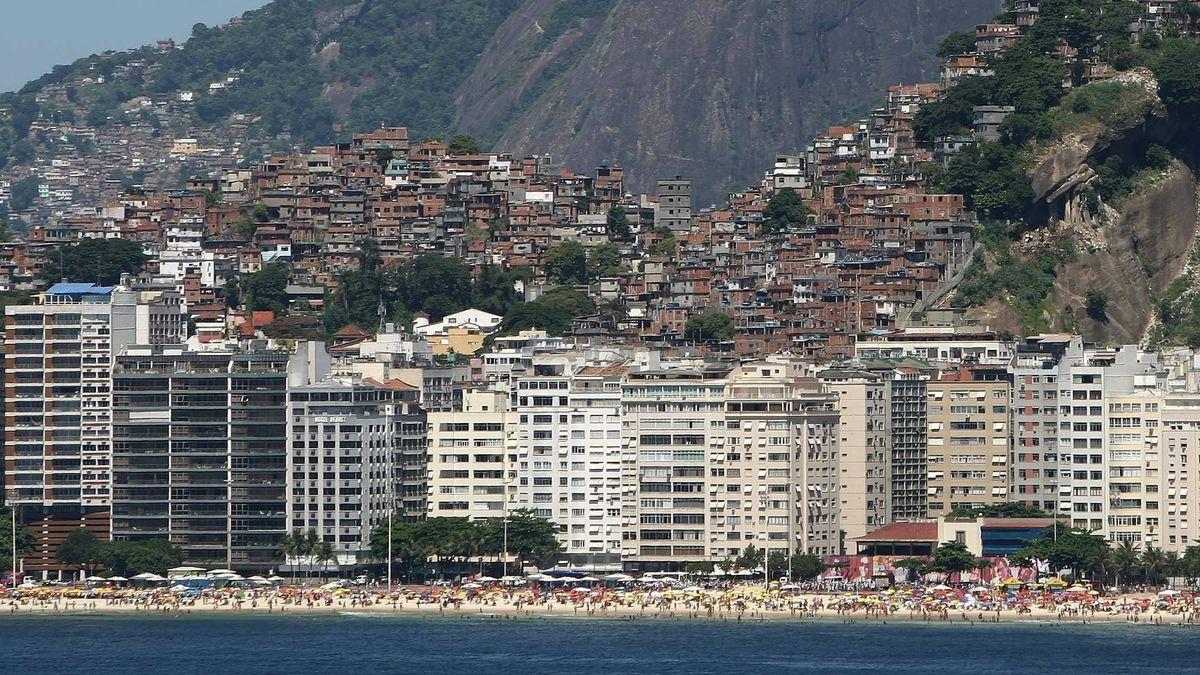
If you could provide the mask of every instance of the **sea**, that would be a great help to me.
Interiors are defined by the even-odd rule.
[[[233,673],[643,673],[910,672],[933,673],[1193,672],[1200,670],[1200,627],[1026,623],[977,624],[867,623],[846,624],[834,621],[723,622],[666,619],[466,618],[348,615],[296,616],[8,616],[0,617],[0,668],[7,673],[166,673],[170,675]]]

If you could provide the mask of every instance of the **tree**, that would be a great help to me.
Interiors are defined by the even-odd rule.
[[[791,573],[793,578],[808,581],[816,579],[830,567],[822,562],[821,557],[814,554],[797,554],[792,557],[791,564]]]
[[[926,570],[929,562],[921,558],[909,557],[895,561],[894,567],[898,569],[903,569],[907,571],[907,581],[910,583],[916,582]]]
[[[975,51],[975,35],[973,31],[950,32],[942,41],[937,49],[936,55],[940,58],[944,59],[960,55],[971,53]]]
[[[165,575],[170,568],[178,566],[184,559],[182,549],[165,539],[152,539],[143,541],[115,541],[104,544],[101,548],[100,557],[106,568],[118,575],[127,577],[146,572]]]
[[[0,570],[12,570],[16,572],[12,552],[12,537],[11,539],[13,510],[9,507],[0,511]],[[33,552],[36,540],[33,534],[24,526],[20,526],[17,531],[17,541],[16,541],[18,556],[27,556]]]
[[[559,288],[548,292],[533,301],[513,306],[505,315],[498,329],[493,335],[497,336],[514,334],[524,330],[539,328],[552,335],[562,335],[570,330],[573,319],[593,314],[596,308],[592,299],[587,295],[571,288]]]
[[[773,234],[784,231],[794,226],[802,224],[806,221],[811,211],[802,198],[793,188],[783,188],[775,193],[769,201],[763,213],[763,234]]]
[[[246,277],[243,283],[245,298],[245,308],[252,311],[263,310],[270,310],[280,314],[286,312],[288,305],[287,285],[290,277],[290,266],[285,263],[271,263]]]
[[[1027,566],[1031,561],[1040,561],[1048,563],[1053,570],[1070,569],[1076,578],[1080,570],[1087,569],[1089,563],[1101,559],[1097,552],[1108,547],[1107,541],[1102,537],[1081,529],[1076,529],[1057,523],[1044,531],[1040,538],[1028,543],[1019,551],[1008,557],[1015,563]]]
[[[578,241],[570,240],[549,249],[546,253],[543,260],[544,271],[547,278],[562,284],[586,284],[588,275],[587,255],[583,246]]]
[[[632,230],[624,208],[618,205],[610,209],[606,215],[606,229],[608,238],[619,241],[628,241],[632,235]]]
[[[765,552],[757,548],[753,543],[749,543],[742,551],[735,562],[736,567],[745,570],[753,570],[758,568],[764,564],[765,560]]]
[[[957,541],[948,541],[939,545],[934,552],[932,559],[927,566],[928,571],[942,572],[950,576],[974,570],[986,568],[992,564],[988,560],[974,556],[967,548],[965,544]]]
[[[620,248],[614,243],[610,242],[594,247],[587,256],[587,276],[589,280],[594,280],[604,276],[611,276],[622,272]]]
[[[467,134],[461,133],[453,136],[448,143],[448,153],[454,155],[475,154],[480,152],[481,146],[478,140]]]
[[[314,562],[322,564],[322,577],[327,576],[328,568],[329,563],[339,564],[339,559],[332,543],[321,539],[314,548],[313,553]]]
[[[38,195],[39,189],[39,180],[35,177],[27,177],[13,182],[10,187],[10,191],[9,208],[13,211],[23,211],[31,207]]]
[[[780,551],[773,551],[766,557],[766,566],[764,570],[767,579],[772,578],[772,573],[777,573],[786,574],[788,570],[788,555]]]
[[[1128,583],[1139,569],[1140,555],[1137,544],[1129,541],[1123,541],[1115,548],[1112,555],[1111,568],[1116,577],[1116,583],[1119,587],[1123,582]]]
[[[1100,322],[1107,323],[1109,319],[1107,314],[1108,298],[1106,291],[1102,289],[1087,289],[1085,296],[1085,309],[1087,316],[1095,321]]]
[[[1172,112],[1189,121],[1200,121],[1200,44],[1188,39],[1172,39],[1164,42],[1159,58],[1151,66],[1157,79],[1159,96]]]
[[[79,528],[73,532],[61,543],[57,552],[57,560],[65,565],[74,567],[87,568],[96,564],[101,558],[101,546],[94,533],[85,528]]]
[[[697,316],[690,317],[685,325],[684,338],[691,341],[700,342],[729,341],[734,336],[735,330],[733,323],[729,316],[721,312],[714,311]]]
[[[86,239],[74,244],[62,246],[56,254],[48,254],[43,279],[49,283],[56,283],[63,280],[78,282],[88,282],[109,286],[117,284],[123,274],[135,275],[141,272],[148,258],[138,243],[129,239]]]
[[[1168,567],[1168,561],[1162,549],[1154,546],[1147,546],[1141,556],[1140,562],[1146,578],[1147,582],[1153,585],[1161,585],[1163,573]]]

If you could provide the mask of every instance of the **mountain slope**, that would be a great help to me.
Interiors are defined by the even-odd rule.
[[[627,168],[634,188],[649,189],[657,177],[681,174],[692,178],[701,200],[719,199],[721,187],[754,179],[773,152],[801,148],[820,126],[832,124],[879,101],[888,84],[914,81],[931,73],[936,42],[950,30],[967,28],[994,15],[1000,4],[993,0],[898,0],[894,2],[827,0],[800,3],[771,0],[698,0],[686,3],[619,0],[602,21],[589,22],[563,51],[582,50],[574,64],[509,123],[496,146],[523,152],[549,152],[576,168],[616,162]],[[522,61],[512,57],[538,36],[539,20],[554,3],[534,0],[508,18],[459,94],[457,126],[472,133],[487,134],[499,121],[495,108],[468,104],[487,97],[490,82],[546,78],[547,65],[537,57]],[[508,63],[523,63],[525,69],[515,74]]]
[[[467,131],[504,150],[549,153],[582,171],[607,161],[625,165],[633,188],[647,188],[657,177],[678,173],[693,177],[700,200],[715,199],[724,185],[753,181],[774,151],[801,148],[813,131],[878,102],[887,84],[931,76],[933,47],[942,35],[991,18],[1000,0],[700,0],[684,3],[665,0],[277,0],[224,27],[199,27],[181,50],[144,49],[81,59],[0,98],[0,144],[0,166],[46,154],[53,142],[31,131],[31,121],[51,116],[91,127],[134,124],[147,119],[130,102],[146,96],[195,92],[195,105],[182,118],[162,122],[191,135],[235,137],[248,148],[329,142],[354,129],[406,124],[416,138]]]

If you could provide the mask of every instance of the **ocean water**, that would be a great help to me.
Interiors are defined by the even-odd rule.
[[[6,673],[166,673],[170,675],[233,673],[574,673],[908,672],[935,673],[1190,672],[1200,670],[1200,627],[1111,625],[987,624],[844,624],[833,622],[720,623],[701,621],[586,619],[506,619],[344,615],[340,616],[207,616],[201,617],[51,616],[0,617],[0,663]]]

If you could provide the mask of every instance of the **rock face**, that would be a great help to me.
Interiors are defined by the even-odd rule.
[[[1195,240],[1197,227],[1197,178],[1186,165],[1180,164],[1155,187],[1126,199],[1117,218],[1101,230],[1104,245],[1096,252],[1083,252],[1060,269],[1048,306],[1059,310],[1050,323],[1055,330],[1078,329],[1091,340],[1112,344],[1135,343],[1141,340],[1153,317],[1154,301],[1182,271]],[[1085,310],[1087,292],[1093,289],[1103,291],[1108,297],[1107,321],[1090,319]]]
[[[608,162],[623,165],[634,189],[652,189],[656,178],[678,174],[692,178],[699,205],[720,199],[724,186],[756,180],[774,152],[802,149],[815,131],[867,110],[882,99],[888,85],[930,78],[936,69],[935,46],[945,34],[986,21],[999,12],[1000,0],[689,0],[617,0],[606,14],[581,20],[548,45],[541,45],[543,28],[559,3],[554,0],[529,0],[499,27],[473,72],[458,90],[456,129],[496,140],[495,146],[520,153],[550,153],[580,171]]]

